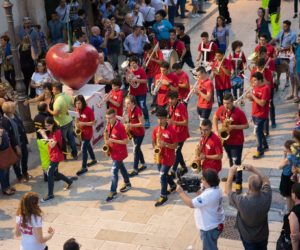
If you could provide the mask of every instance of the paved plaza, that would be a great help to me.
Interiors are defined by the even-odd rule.
[[[51,226],[55,229],[55,235],[47,244],[50,250],[61,250],[64,242],[73,236],[82,246],[83,250],[169,250],[201,249],[199,234],[194,223],[193,210],[184,205],[176,193],[170,195],[167,204],[157,208],[153,204],[160,194],[159,174],[153,162],[153,152],[151,142],[152,127],[157,123],[155,116],[151,116],[151,128],[147,130],[142,148],[148,168],[136,177],[131,179],[133,189],[124,194],[118,193],[117,199],[110,203],[105,202],[109,190],[111,178],[111,161],[100,152],[101,144],[96,147],[96,156],[99,162],[96,166],[89,168],[88,173],[78,179],[69,191],[63,191],[63,182],[55,182],[55,199],[41,206],[44,213],[44,230]],[[268,249],[273,250],[281,228],[282,215],[285,210],[285,201],[280,195],[278,190],[281,172],[277,168],[283,156],[283,142],[291,137],[291,130],[295,124],[297,106],[290,101],[284,100],[290,89],[284,88],[285,80],[283,75],[282,83],[274,99],[276,105],[277,129],[270,129],[270,136],[268,140],[270,149],[261,160],[253,160],[252,155],[255,151],[256,142],[253,133],[253,125],[250,121],[250,128],[246,130],[246,136],[243,154],[243,162],[252,164],[270,177],[273,191],[272,205],[269,214],[270,235]],[[16,210],[20,198],[26,191],[34,191],[43,196],[47,193],[47,184],[43,180],[36,143],[33,133],[30,137],[30,157],[29,161],[30,173],[34,178],[28,183],[15,184],[17,191],[15,195],[11,197],[0,196],[0,250],[10,250],[19,249],[19,240],[14,238],[13,231]],[[254,49],[256,11],[262,1],[251,1],[241,0],[232,2],[229,6],[233,22],[230,26],[230,42],[238,39],[244,42],[244,51],[247,57]],[[188,29],[192,29],[190,33],[192,41],[191,49],[195,60],[201,32],[206,31],[211,32],[214,26],[217,15],[215,4],[208,3],[206,7],[208,12],[200,24],[197,18],[184,20]],[[225,250],[243,249],[237,231],[234,227],[236,210],[229,206],[226,196],[224,203],[226,218],[225,229],[219,240],[219,249]],[[196,111],[196,97],[194,96],[188,106],[190,119],[189,127],[191,136],[185,144],[183,150],[183,154],[187,163],[192,161],[195,146],[199,139],[199,122]],[[64,162],[60,164],[60,171],[69,176],[74,176],[81,166],[81,160]],[[292,30],[299,31],[298,25],[292,18],[292,2],[283,1],[281,20],[289,19],[293,21]],[[133,163],[132,144],[129,142],[128,148],[130,153],[125,162],[127,169],[131,171]],[[224,154],[222,170],[219,177],[227,177],[228,167],[228,161]],[[251,103],[247,102],[243,108],[250,120],[251,108]],[[32,105],[32,114],[36,114],[36,107]],[[247,182],[247,173],[245,173],[243,182]],[[11,178],[15,178],[13,171],[11,171]],[[220,185],[224,191],[224,182]],[[244,183],[244,192],[248,187]],[[217,108],[215,103],[213,111]],[[176,20],[182,22],[181,18]]]

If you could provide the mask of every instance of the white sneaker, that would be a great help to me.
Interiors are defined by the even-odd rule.
[[[194,18],[196,17],[196,14],[192,14],[191,17]]]
[[[200,14],[196,13],[195,16],[196,17],[200,17]]]

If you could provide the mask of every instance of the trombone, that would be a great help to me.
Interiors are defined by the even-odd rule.
[[[150,55],[145,64],[143,65],[144,67],[143,66],[144,69],[147,68],[154,54],[155,52],[156,54],[158,47],[159,49],[159,43],[157,43],[153,49],[153,50]]]

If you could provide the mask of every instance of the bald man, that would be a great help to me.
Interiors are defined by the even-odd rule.
[[[241,166],[234,166],[230,168],[226,185],[226,192],[228,196],[230,204],[235,207],[238,211],[236,219],[236,224],[242,240],[245,249],[252,249],[267,250],[269,232],[268,223],[268,212],[270,208],[272,197],[272,191],[270,186],[270,182],[267,176],[250,165],[243,165]],[[237,171],[242,171],[244,170],[249,171],[251,174],[248,180],[248,193],[239,195],[235,192],[232,192],[232,183]]]

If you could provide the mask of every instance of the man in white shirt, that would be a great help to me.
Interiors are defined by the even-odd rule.
[[[99,54],[99,64],[95,74],[94,79],[95,84],[100,84],[105,85],[105,93],[108,93],[112,88],[110,83],[113,78],[114,80],[114,71],[111,64],[109,62],[105,62],[104,59],[104,54],[105,53],[101,52]]]
[[[155,9],[155,13],[160,10],[164,10],[164,2],[161,0],[151,0],[151,4],[150,5]]]
[[[147,27],[152,26],[155,22],[155,8],[151,6],[151,0],[145,0],[145,3],[140,7],[140,11],[143,15],[145,23],[144,22],[145,27]]]
[[[140,11],[140,6],[139,4],[135,4],[134,8],[132,12],[132,15],[134,20],[133,25],[136,26],[140,26],[142,27],[144,22],[144,18],[142,13]]]
[[[203,173],[201,180],[201,190],[197,192],[198,196],[192,199],[184,193],[183,189],[178,184],[177,191],[179,195],[186,205],[192,208],[195,208],[194,212],[196,225],[200,232],[200,236],[202,240],[203,244],[203,249],[216,250],[218,249],[217,245],[217,241],[219,236],[223,229],[223,225],[225,218],[224,212],[222,204],[223,200],[223,196],[222,191],[219,187],[219,183],[220,181],[217,172],[212,169],[206,169]]]

